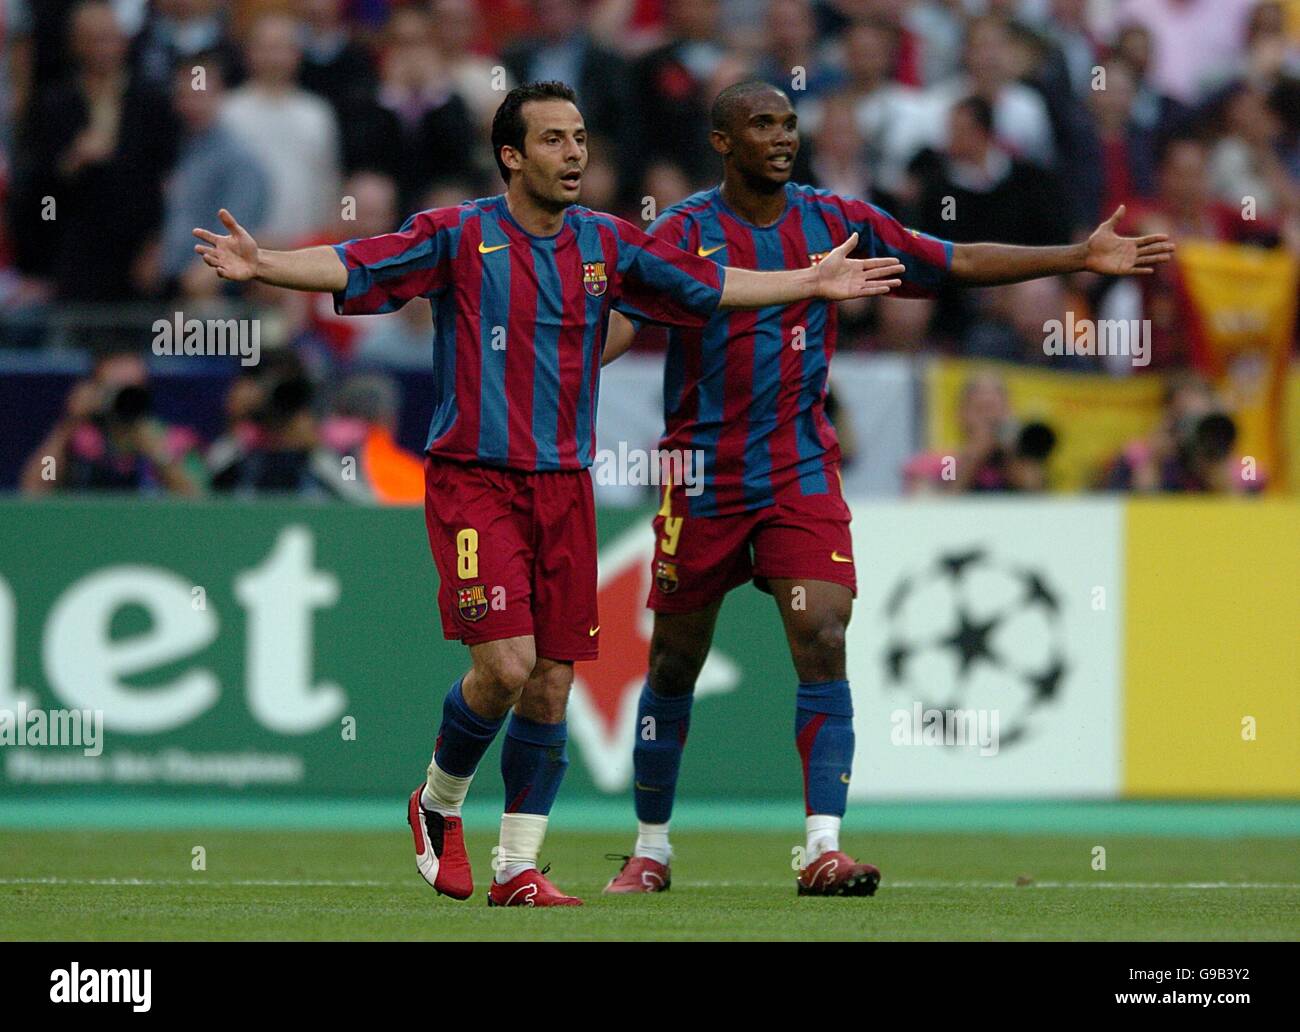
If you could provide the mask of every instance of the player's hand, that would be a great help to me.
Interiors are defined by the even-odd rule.
[[[195,246],[195,251],[209,267],[213,268],[220,278],[238,282],[251,280],[257,276],[259,248],[254,239],[234,218],[229,211],[223,208],[218,213],[221,221],[229,231],[229,235],[221,236],[201,228],[194,228],[193,235],[206,243]]]
[[[852,259],[848,256],[858,244],[858,235],[855,231],[840,245],[828,253],[817,266],[818,296],[827,300],[842,300],[884,294],[901,285],[901,275],[905,270],[903,265],[893,258]]]
[[[1105,275],[1148,275],[1154,272],[1154,266],[1170,261],[1176,246],[1166,234],[1161,233],[1137,237],[1122,237],[1114,229],[1127,209],[1121,204],[1113,214],[1094,231],[1087,241],[1086,270]]]

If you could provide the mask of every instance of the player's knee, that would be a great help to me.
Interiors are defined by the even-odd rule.
[[[804,680],[829,680],[841,677],[845,664],[846,623],[837,616],[828,616],[822,619],[810,622],[799,631],[794,642],[797,664]]]
[[[573,667],[569,664],[554,664],[537,669],[524,687],[516,711],[521,715],[539,723],[556,724],[565,720],[569,695],[573,679]]]
[[[657,647],[652,643],[649,664],[649,683],[654,692],[663,697],[674,697],[691,694],[693,690],[704,658],[662,646]]]
[[[486,658],[480,665],[480,686],[510,705],[517,700],[532,673],[533,663],[532,658],[515,651],[503,651]]]

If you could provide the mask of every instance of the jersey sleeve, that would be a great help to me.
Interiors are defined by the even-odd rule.
[[[335,312],[342,315],[387,313],[400,308],[414,297],[433,298],[449,286],[453,259],[459,237],[459,208],[444,208],[420,212],[410,217],[397,232],[366,238],[360,238],[333,245],[348,274],[347,286],[333,295]]]
[[[910,297],[929,297],[934,295],[952,269],[953,243],[905,227],[890,214],[866,201],[845,198],[840,201],[849,233],[859,233],[859,246],[852,256],[858,258],[892,257],[904,265],[901,288],[891,292],[891,296]]]
[[[691,328],[703,327],[718,308],[725,280],[724,267],[680,248],[661,235],[652,235],[620,219],[615,221],[618,240],[618,293],[612,306],[638,325],[647,322]]]

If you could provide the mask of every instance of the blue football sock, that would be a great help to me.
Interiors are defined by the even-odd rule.
[[[848,787],[854,750],[851,691],[847,680],[800,684],[797,691],[796,744],[801,758],[804,778],[806,813],[842,816],[845,812]]]
[[[470,709],[462,694],[462,678],[454,684],[444,700],[443,717],[434,751],[434,759],[440,769],[454,777],[469,777],[474,774],[482,757],[492,743],[504,721],[504,717],[494,720],[479,715]]]
[[[514,714],[507,729],[501,757],[501,767],[505,790],[505,813],[548,815],[553,805],[568,765],[566,749],[567,725],[563,720],[557,724],[539,723]]]
[[[654,692],[647,681],[640,694],[633,754],[635,807],[638,819],[643,822],[659,824],[668,822],[671,815],[682,755],[688,732],[693,694],[674,697],[663,697]]]

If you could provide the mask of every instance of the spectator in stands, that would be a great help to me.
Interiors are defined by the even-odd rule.
[[[802,113],[805,104],[840,88],[844,84],[845,74],[824,59],[816,29],[816,21],[811,0],[771,0],[767,10],[766,31],[761,35],[764,48],[755,68],[755,77],[779,86],[789,94],[797,110]]]
[[[1151,78],[1153,40],[1151,31],[1143,25],[1128,22],[1118,31],[1114,47],[1115,57],[1125,62],[1133,73],[1135,85],[1133,117],[1137,125],[1143,129],[1157,133],[1161,137],[1180,131],[1187,117],[1188,108],[1165,92]]]
[[[184,128],[180,156],[165,189],[166,208],[153,287],[186,297],[209,296],[221,287],[194,252],[193,227],[209,225],[222,207],[240,212],[247,225],[260,228],[269,210],[269,182],[259,163],[220,121],[220,111],[225,95],[223,63],[218,54],[198,54],[179,59],[172,79],[172,104]]]
[[[341,457],[322,445],[314,409],[315,387],[306,374],[288,364],[256,378],[256,400],[241,432],[226,439],[210,453],[211,487],[216,492],[241,496],[288,493],[304,497],[365,501],[371,497],[367,487],[351,475]]]
[[[154,416],[146,366],[137,353],[113,353],[97,359],[91,377],[75,384],[68,395],[63,416],[29,458],[21,477],[21,489],[30,496],[69,491],[164,493],[191,496],[199,493],[197,482],[186,469],[185,461],[198,442],[190,431],[164,424]]]
[[[966,14],[964,0],[918,0],[903,10],[902,21],[913,37],[920,42],[920,86],[928,86],[941,82],[959,73]]]
[[[353,375],[341,386],[333,402],[331,415],[324,422],[321,435],[324,443],[340,455],[353,459],[359,481],[369,489],[376,501],[385,505],[411,505],[423,503],[425,493],[423,459],[399,447],[394,436],[397,425],[399,394],[395,383],[389,376],[369,373]]]
[[[1195,240],[1230,243],[1262,243],[1271,245],[1277,242],[1278,227],[1258,220],[1244,220],[1242,206],[1230,206],[1215,198],[1210,188],[1206,145],[1199,139],[1175,136],[1165,143],[1157,171],[1157,190],[1153,199],[1130,207],[1120,232],[1167,233],[1180,241]],[[1155,372],[1189,366],[1193,361],[1194,315],[1180,281],[1178,260],[1133,284],[1140,298],[1140,306],[1128,315],[1151,320],[1151,361],[1145,370]]]
[[[1071,237],[1060,186],[1054,175],[1008,154],[994,138],[993,111],[987,99],[972,95],[952,108],[947,148],[943,153],[925,152],[912,166],[920,184],[914,224],[918,229],[955,242],[971,243],[988,240],[1036,247],[1067,243]],[[969,354],[1018,360],[1042,360],[1043,322],[1062,317],[1063,303],[1060,281],[1052,278],[973,291],[941,290],[938,302],[941,327],[963,338]],[[900,313],[899,318],[927,319],[929,303],[882,298],[881,313]],[[925,327],[915,323],[901,332],[913,340]],[[977,311],[986,317],[983,322],[971,326]]]
[[[346,167],[353,172],[365,170],[381,171],[397,181],[400,209],[410,211],[417,209],[417,198],[437,179],[449,178],[478,179],[480,142],[476,136],[473,118],[434,42],[435,34],[430,16],[421,8],[406,8],[394,13],[387,27],[378,97],[352,105],[346,140]]]
[[[887,21],[867,19],[852,23],[842,41],[846,82],[845,91],[852,100],[856,133],[865,141],[864,170],[868,175],[873,198],[888,210],[896,210],[903,203],[900,196],[905,190],[907,164],[926,144],[932,134],[926,121],[921,92],[891,79],[898,39],[897,29]],[[800,107],[802,129],[807,133],[820,134],[824,106],[815,100]]]
[[[1252,85],[1242,84],[1233,89],[1223,101],[1224,134],[1209,153],[1207,172],[1213,194],[1225,207],[1242,209],[1248,203],[1253,206],[1253,218],[1274,227],[1300,212],[1300,185],[1291,179],[1280,157],[1283,123],[1270,104],[1268,95]]]
[[[911,27],[911,23],[905,16],[906,5],[893,0],[819,0],[816,6],[820,36],[824,39],[843,36],[854,23],[866,20],[887,25],[894,33],[895,43],[890,51],[892,62],[888,70],[889,77],[907,86],[918,87],[923,84],[922,59],[923,41]]]
[[[1093,73],[1099,62],[1099,46],[1087,22],[1088,0],[1051,0],[1048,16],[1040,27],[1059,50],[1066,68],[1070,88],[1078,97],[1086,97],[1092,90]]]
[[[621,56],[597,42],[586,26],[582,4],[577,0],[534,0],[538,32],[508,49],[502,61],[513,82],[562,81],[574,87],[589,135],[601,138],[615,159],[615,168],[623,167],[622,155],[627,148],[629,98],[626,93],[627,69]],[[591,206],[584,189],[584,204]]]
[[[360,172],[350,177],[343,185],[343,205],[339,218],[321,232],[294,242],[294,248],[310,247],[352,239],[372,237],[395,231],[401,223],[396,185],[389,175],[375,172]],[[289,313],[293,335],[306,334],[312,342],[327,346],[332,360],[346,362],[352,359],[361,343],[379,324],[400,320],[398,313],[360,316],[340,316],[335,312],[332,295],[294,292],[285,302],[285,311]],[[425,361],[429,361],[429,338],[425,338]]]
[[[246,54],[250,75],[248,83],[229,93],[223,105],[222,121],[237,141],[250,151],[268,175],[271,185],[271,206],[262,232],[268,246],[284,246],[330,223],[339,207],[339,136],[335,114],[327,102],[296,85],[301,58],[300,25],[290,17],[272,14],[259,18],[250,29]]]
[[[1087,98],[1101,146],[1101,164],[1099,170],[1102,186],[1101,210],[1108,215],[1119,205],[1151,197],[1154,191],[1157,141],[1153,131],[1141,125],[1133,115],[1136,93],[1136,84],[1129,64],[1120,60],[1111,60],[1103,66],[1105,89],[1089,90]]]
[[[872,187],[868,163],[868,144],[860,133],[856,115],[857,106],[852,94],[842,93],[828,97],[819,105],[817,130],[813,138],[813,155],[812,164],[813,180],[817,186],[843,196],[867,198],[871,195]]]
[[[208,62],[219,61],[225,82],[232,85],[242,79],[242,65],[237,48],[229,37],[225,13],[216,0],[156,0],[141,31],[132,43],[132,61],[142,78],[161,91],[167,91],[171,84],[171,76],[178,61],[203,56]]]
[[[372,97],[377,86],[377,72],[369,49],[354,38],[353,31],[344,14],[344,0],[297,0],[297,9],[302,22],[302,60],[299,72],[299,85],[329,100],[342,123],[357,103]]]
[[[683,170],[692,186],[701,186],[716,173],[716,155],[701,143],[709,134],[708,106],[720,89],[745,77],[745,64],[727,49],[720,34],[720,0],[665,0],[669,41],[638,59],[632,67],[629,93],[637,102],[628,113],[634,123],[635,165],[629,171],[630,181],[637,182],[653,162],[666,161]]]
[[[1149,437],[1128,443],[1103,476],[1102,489],[1154,493],[1200,493],[1233,494],[1255,493],[1264,489],[1265,477],[1258,471],[1249,472],[1248,467],[1234,457],[1233,450],[1237,434],[1235,423],[1223,408],[1209,383],[1194,373],[1173,374],[1165,389],[1162,420]]]
[[[1149,31],[1151,38],[1151,82],[1158,91],[1186,105],[1198,102],[1217,71],[1230,61],[1243,46],[1250,12],[1257,0],[1120,0],[1119,17],[1123,23],[1140,25]]]
[[[1055,434],[1046,424],[1035,422],[1018,424],[1013,417],[1005,383],[997,373],[986,372],[972,375],[962,387],[959,403],[960,446],[955,453],[929,452],[916,456],[903,468],[905,492],[911,494],[949,494],[1003,492],[1042,492],[1048,488],[1047,461],[1055,445]]]
[[[1055,154],[1055,170],[1094,169],[1101,164],[1101,147],[1084,96],[1075,90],[1071,78],[1072,72],[1065,53],[1046,32],[1018,21],[1008,22],[1010,73],[1012,78],[1036,91],[1046,107]],[[1084,239],[1097,222],[1109,216],[1110,210],[1102,210],[1099,178],[1091,175],[1071,176],[1070,188],[1063,193],[1069,223],[1077,239]],[[1094,84],[1096,74],[1091,66],[1088,87]]]
[[[966,96],[975,95],[987,102],[993,110],[995,132],[999,144],[1012,155],[1045,167],[1053,167],[1055,160],[1055,146],[1048,111],[1040,93],[1012,78],[1012,47],[1007,24],[999,17],[990,15],[973,19],[968,26],[963,55],[964,74],[930,89],[929,100],[934,112],[929,116],[930,127],[936,135],[932,142],[937,144],[945,124],[945,113]]]
[[[489,139],[492,119],[505,94],[517,83],[501,62],[474,51],[475,40],[481,36],[481,15],[475,0],[429,0],[428,6],[437,29],[433,36],[433,43],[441,59],[440,63],[450,77],[456,92],[461,96],[468,107],[477,131],[485,141]],[[490,146],[486,146],[488,157],[487,165],[491,166]]]
[[[1159,160],[1156,196],[1148,203],[1139,205],[1129,211],[1129,220],[1143,232],[1166,232],[1180,239],[1241,242],[1252,236],[1252,228],[1242,217],[1241,204],[1228,205],[1214,197],[1210,184],[1207,147],[1201,139],[1190,137],[1174,137],[1165,143]]]
[[[59,298],[72,301],[116,301],[135,296],[134,265],[162,219],[162,179],[173,158],[176,134],[166,97],[132,78],[126,59],[127,42],[110,4],[101,0],[83,0],[71,15],[69,45],[75,71],[66,81],[35,99],[25,132],[27,151],[16,207],[24,216],[15,229],[23,269],[52,278]]]

